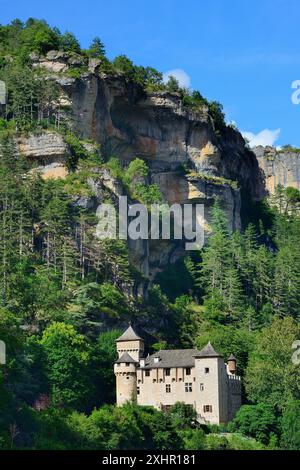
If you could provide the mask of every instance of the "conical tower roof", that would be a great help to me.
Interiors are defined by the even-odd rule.
[[[136,361],[126,352],[119,358],[118,358],[116,362],[114,363],[131,363],[135,364],[138,362]]]
[[[117,342],[122,341],[143,340],[139,337],[134,330],[131,325],[130,325],[120,337],[116,340]]]
[[[217,352],[216,352],[211,343],[210,341],[203,349],[194,355],[194,357],[222,357],[222,355]]]
[[[228,359],[230,361],[231,360],[232,361],[236,361],[236,357],[232,354],[231,354]]]

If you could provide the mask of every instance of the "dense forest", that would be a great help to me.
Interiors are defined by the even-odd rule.
[[[165,89],[179,94],[184,104],[192,109],[206,105],[217,129],[226,126],[221,104],[207,101],[198,91],[183,90],[172,76],[165,84],[161,73],[150,67],[135,66],[125,55],[109,61],[100,38],[94,38],[88,50],[82,50],[76,38],[69,32],[63,33],[40,20],[30,19],[24,24],[18,20],[0,28],[0,77],[7,85],[8,99],[0,121],[0,338],[7,346],[7,364],[0,367],[0,449],[28,448],[37,449],[300,449],[300,382],[299,365],[292,363],[292,343],[300,338],[300,193],[297,189],[278,187],[275,194],[248,208],[242,230],[231,233],[217,198],[212,213],[211,234],[204,249],[178,261],[159,274],[144,296],[136,294],[134,288],[141,275],[131,263],[126,243],[119,240],[95,240],[93,236],[97,220],[93,212],[74,204],[74,194],[88,194],[87,177],[97,177],[99,168],[105,169],[121,182],[130,196],[146,204],[161,201],[158,186],[135,182],[149,170],[141,158],[134,158],[124,171],[117,157],[104,159],[96,145],[89,152],[61,115],[55,99],[59,92],[55,81],[46,79],[45,70],[31,68],[31,54],[44,54],[53,49],[82,57],[82,66],[67,72],[76,77],[85,72],[85,58],[101,59],[101,69],[106,73],[119,72],[145,89]],[[179,402],[168,414],[131,404],[115,408],[113,364],[116,357],[115,340],[129,320],[148,331],[149,350],[202,347],[210,340],[218,351],[227,357],[234,351],[243,381],[243,405],[234,420],[225,427],[196,425],[194,413]],[[16,149],[16,137],[40,129],[55,129],[62,134],[73,151],[68,163],[70,172],[65,179],[44,179]]]

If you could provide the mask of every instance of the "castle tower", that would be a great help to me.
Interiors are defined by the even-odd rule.
[[[226,366],[223,357],[215,350],[210,342],[200,351],[195,356],[195,362],[196,376],[199,381],[197,385],[198,389],[197,392],[199,399],[197,406],[197,413],[207,421],[217,424],[227,422],[228,406],[228,396],[227,377]]]
[[[137,398],[137,380],[136,369],[139,364],[139,361],[142,356],[144,349],[144,342],[136,333],[130,325],[125,332],[116,340],[117,346],[118,358],[114,366],[114,371],[116,378],[116,397],[117,405],[120,406],[129,401],[136,402]]]
[[[131,325],[130,325],[122,335],[116,340],[117,346],[117,350],[119,358],[126,352],[138,363],[143,354],[144,350],[144,341],[138,336],[134,330]]]

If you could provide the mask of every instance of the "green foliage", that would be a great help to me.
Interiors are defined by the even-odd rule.
[[[183,442],[183,448],[187,450],[204,450],[205,448],[205,435],[203,430],[199,428],[195,429],[188,429],[181,431],[179,431],[179,435],[181,438]]]
[[[205,448],[207,450],[227,450],[229,449],[229,445],[228,441],[225,436],[211,434],[206,437]]]
[[[126,170],[125,174],[123,178],[123,182],[128,185],[129,185],[137,179],[141,178],[145,178],[148,176],[149,170],[145,161],[138,158],[136,158],[130,162]]]
[[[170,412],[170,416],[174,425],[175,429],[186,429],[190,427],[197,422],[197,414],[194,408],[182,402],[176,402],[171,408]]]
[[[275,317],[270,326],[265,327],[259,334],[256,347],[252,352],[250,356],[249,365],[246,372],[246,390],[249,398],[255,402],[263,402],[282,410],[286,407],[286,403],[292,399],[299,399],[300,395],[299,367],[292,362],[292,343],[299,338],[299,324],[289,316],[283,319]]]
[[[124,296],[116,286],[105,282],[101,284],[94,282],[81,285],[74,292],[74,297],[71,304],[69,304],[70,321],[75,324],[78,328],[86,334],[95,335],[97,331],[101,328],[103,322],[109,318],[119,318],[127,312],[126,302]]]
[[[15,56],[19,59],[28,61],[29,52],[36,52],[44,54],[51,50],[61,50],[65,52],[80,52],[80,47],[78,42],[72,33],[68,32],[61,34],[57,28],[52,28],[43,20],[29,18],[26,23],[22,23],[19,19],[13,20],[8,26],[1,26],[0,31],[0,54],[4,56],[9,55]]]
[[[133,192],[133,197],[137,199],[146,205],[148,205],[162,202],[162,196],[159,188],[157,184],[154,184],[146,185],[142,183],[136,183]]]
[[[145,162],[137,157],[131,161],[125,171],[123,170],[119,158],[111,157],[105,165],[109,170],[112,176],[122,182],[127,191],[132,198],[137,200],[146,205],[162,202],[162,196],[159,188],[157,184],[148,184],[147,178],[149,170]]]
[[[105,165],[109,170],[112,176],[117,179],[122,180],[123,174],[123,172],[120,161],[119,159],[115,157],[111,157]]]
[[[179,92],[180,90],[180,86],[178,81],[174,76],[170,76],[166,84],[166,88],[169,92],[174,93]]]
[[[66,31],[64,34],[60,35],[59,42],[59,50],[61,50],[65,52],[79,53],[81,52],[80,45],[78,41],[74,35],[70,32]]]
[[[100,59],[99,72],[123,75],[124,85],[143,98],[145,92],[167,91],[177,94],[186,112],[209,114],[220,137],[225,128],[225,118],[221,104],[207,101],[199,92],[181,88],[173,77],[164,85],[162,74],[153,68],[137,66],[126,55],[118,56],[112,63],[106,58],[103,43],[96,37],[87,51],[81,51],[77,39],[70,32],[62,33],[41,20],[29,19],[25,24],[18,20],[0,28],[0,79],[5,81],[8,91],[8,104],[0,122],[0,336],[7,344],[8,362],[0,370],[0,448],[73,449],[183,449],[274,449],[279,444],[286,449],[299,449],[299,367],[291,362],[293,340],[299,339],[300,270],[299,244],[300,240],[299,191],[293,188],[278,187],[273,197],[253,207],[249,218],[255,224],[230,234],[226,217],[217,200],[212,210],[211,235],[204,249],[168,267],[156,280],[143,298],[137,294],[144,279],[131,265],[127,245],[122,240],[96,240],[94,234],[97,221],[94,212],[80,207],[78,198],[95,196],[87,180],[96,180],[105,168],[119,181],[130,198],[146,205],[163,201],[158,186],[151,184],[151,174],[145,161],[135,157],[126,168],[116,156],[103,165],[97,146],[81,139],[68,130],[59,98],[61,90],[49,73],[32,66],[33,52],[43,55],[54,48],[63,51],[69,58],[79,58],[84,65],[70,67],[66,73],[78,79],[87,69],[87,58]],[[238,372],[245,376],[245,399],[253,404],[242,407],[231,428],[261,441],[238,434],[222,433],[221,428],[210,428],[207,437],[195,421],[194,411],[178,403],[170,413],[164,414],[151,408],[129,405],[119,408],[109,405],[115,401],[113,366],[116,357],[115,339],[121,333],[115,328],[132,318],[152,333],[152,350],[174,347],[201,348],[210,340],[225,359],[233,352],[237,358]],[[38,132],[47,128],[61,132],[71,151],[67,164],[70,173],[65,180],[44,180],[15,149],[16,139],[25,132]],[[196,174],[184,167],[188,178],[237,188],[236,182],[223,178]],[[51,397],[51,407],[38,413],[33,409],[43,398],[46,405]],[[110,198],[106,189],[104,198]]]
[[[113,60],[112,65],[113,69],[119,73],[121,73],[125,76],[126,80],[135,82],[143,88],[149,91],[157,91],[163,88],[163,84],[162,80],[163,78],[162,74],[155,69],[151,67],[136,66],[126,55],[119,55]]]
[[[92,349],[92,359],[93,369],[95,372],[95,380],[98,391],[99,389],[100,401],[102,403],[115,403],[115,386],[114,363],[117,359],[116,344],[116,340],[121,334],[121,330],[111,330],[103,333],[100,333]]]
[[[225,127],[225,115],[223,111],[223,105],[216,101],[211,101],[208,106],[209,110],[209,113],[213,120],[216,129],[219,130]]]
[[[63,323],[53,322],[43,333],[40,343],[45,354],[47,376],[51,386],[51,397],[54,404],[61,406],[72,406],[77,405],[80,409],[87,400],[91,385],[87,378],[87,368],[90,358],[90,354],[88,345],[83,335],[78,334],[72,326]]]
[[[105,49],[105,47],[103,43],[99,37],[95,37],[92,41],[87,51],[87,55],[92,58],[104,58],[106,54]]]
[[[278,434],[278,420],[276,415],[272,406],[264,403],[260,403],[256,405],[243,405],[237,413],[234,419],[229,426],[229,430],[234,431],[238,431],[245,435],[252,437],[265,444],[269,444],[270,436]]]
[[[288,403],[286,408],[283,413],[281,424],[282,430],[282,442],[283,448],[291,450],[300,450],[300,400],[296,400]]]

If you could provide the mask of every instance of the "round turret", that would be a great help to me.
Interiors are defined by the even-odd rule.
[[[236,365],[237,361],[234,355],[232,354],[231,354],[228,359],[228,369],[231,374],[235,374],[236,372]]]
[[[116,378],[116,385],[117,405],[122,405],[127,402],[136,402],[137,396],[137,386],[136,369],[139,363],[133,359],[126,351],[115,363],[114,370]]]

